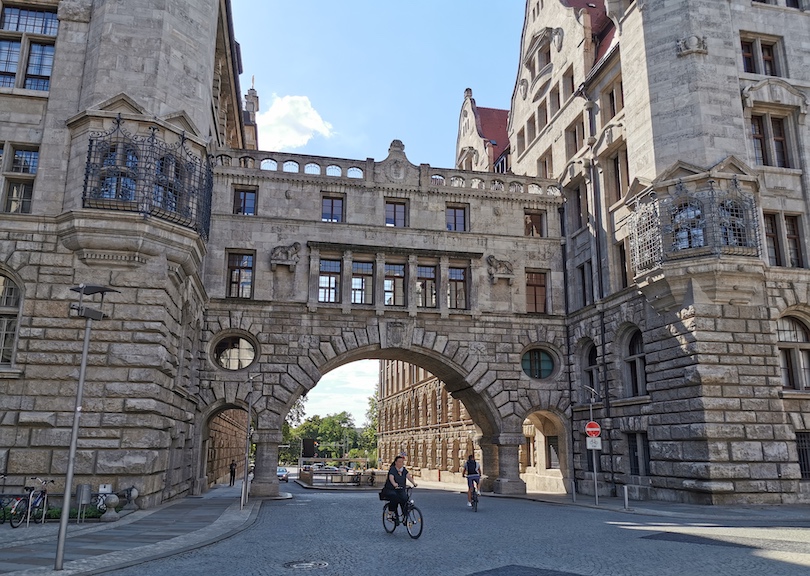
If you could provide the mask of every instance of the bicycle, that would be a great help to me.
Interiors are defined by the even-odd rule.
[[[472,511],[477,512],[479,498],[479,494],[478,483],[476,482],[471,493],[471,497]]]
[[[375,473],[373,470],[368,477],[366,481],[368,485],[373,487],[375,484]]]
[[[36,480],[41,484],[40,490],[30,486],[26,486],[25,489],[28,494],[27,498],[20,498],[13,503],[10,514],[10,523],[13,528],[19,527],[24,520],[33,519],[35,523],[43,522],[46,520],[47,508],[47,484],[54,483],[54,480],[46,480],[36,477],[31,477],[31,479]]]
[[[384,528],[387,533],[393,533],[398,525],[404,524],[408,533],[411,538],[416,539],[420,537],[423,529],[423,518],[420,509],[416,507],[411,497],[411,487],[406,487],[407,502],[405,505],[405,513],[401,515],[399,511],[400,506],[394,511],[389,510],[389,501],[384,505],[382,518]]]
[[[7,507],[12,503],[14,499],[6,496],[0,495],[0,524],[5,523],[7,516]],[[0,474],[0,477],[3,481],[3,487],[5,485],[6,474]]]

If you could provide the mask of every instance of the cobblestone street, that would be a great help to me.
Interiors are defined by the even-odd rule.
[[[303,490],[291,481],[288,490],[294,494],[293,500],[264,501],[257,522],[245,531],[214,545],[111,573],[120,576],[180,576],[205,574],[288,575],[303,572],[328,575],[445,574],[516,576],[562,576],[575,575],[624,576],[755,576],[794,576],[810,573],[810,520],[779,522],[722,518],[712,519],[713,508],[701,508],[701,517],[678,514],[656,516],[484,496],[477,514],[466,507],[463,494],[431,490],[414,490],[414,499],[425,517],[424,532],[419,540],[412,540],[401,526],[392,534],[385,534],[381,520],[382,505],[375,492],[340,493]]]

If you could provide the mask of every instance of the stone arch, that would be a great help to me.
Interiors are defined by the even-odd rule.
[[[552,493],[567,493],[572,489],[573,455],[574,451],[570,409],[562,410],[558,407],[544,402],[527,412],[521,426],[521,432],[526,440],[520,449],[519,456],[521,479],[525,482],[528,491]]]
[[[247,427],[247,414],[249,403],[246,398],[247,394],[246,389],[242,396],[231,400],[219,399],[208,405],[196,415],[193,430],[192,444],[195,448],[191,464],[193,471],[194,483],[191,490],[193,494],[199,495],[218,482],[223,482],[227,477],[228,465],[233,458],[237,463],[237,477],[244,473],[244,458]],[[241,413],[241,425],[239,437],[229,438],[223,443],[224,438],[217,438],[215,427],[216,419],[224,414],[236,414]],[[257,418],[255,407],[252,419],[255,423]],[[167,478],[167,485],[171,483]]]

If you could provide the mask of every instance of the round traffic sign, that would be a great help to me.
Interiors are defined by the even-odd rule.
[[[592,437],[599,437],[601,432],[601,427],[597,422],[593,421],[588,421],[585,427],[585,432],[587,436]]]

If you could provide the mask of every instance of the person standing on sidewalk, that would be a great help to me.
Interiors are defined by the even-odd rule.
[[[232,460],[229,467],[230,477],[230,482],[229,486],[234,486],[235,482],[237,467],[235,460]]]
[[[479,488],[481,473],[481,468],[479,463],[474,459],[474,455],[471,454],[465,463],[463,471],[463,476],[467,477],[468,486],[468,490],[467,494],[468,498],[467,506],[472,507],[472,490],[478,490]]]

